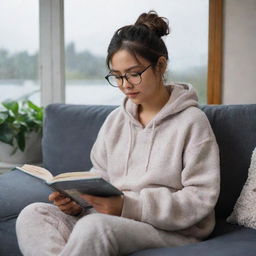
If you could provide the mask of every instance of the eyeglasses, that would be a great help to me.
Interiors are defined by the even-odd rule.
[[[142,79],[141,75],[152,65],[149,65],[143,70],[139,72],[132,72],[124,73],[126,74],[122,76],[120,75],[114,75],[110,73],[106,76],[105,77],[105,78],[111,86],[115,87],[119,87],[123,86],[123,83],[124,77],[128,83],[129,82],[132,85],[137,85],[141,83]]]

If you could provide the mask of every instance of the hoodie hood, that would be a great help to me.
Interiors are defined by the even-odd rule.
[[[156,115],[147,125],[144,129],[151,130],[151,134],[149,138],[148,149],[145,153],[147,152],[145,167],[145,172],[147,172],[149,162],[152,148],[154,142],[155,134],[155,128],[160,124],[162,120],[171,115],[173,115],[193,106],[198,108],[198,99],[197,94],[195,90],[191,84],[171,84],[166,86],[166,87],[170,93],[170,98],[160,111]],[[144,128],[142,124],[138,121],[138,105],[134,103],[127,97],[125,97],[121,108],[124,115],[127,119],[129,123],[129,145],[127,155],[125,172],[127,176],[128,170],[128,165],[130,156],[132,151],[134,140],[134,130],[132,126],[138,127],[142,129]]]
[[[171,84],[166,86],[166,87],[170,93],[170,97],[166,104],[163,107],[157,114],[149,123],[146,127],[152,127],[153,125],[157,125],[165,118],[169,116],[180,112],[192,106],[198,107],[198,98],[197,94],[195,90],[191,84]],[[136,126],[142,127],[141,123],[138,120],[138,105],[134,103],[126,96],[122,104],[122,110],[124,114],[129,121]]]

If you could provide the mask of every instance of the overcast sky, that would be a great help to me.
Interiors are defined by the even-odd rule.
[[[137,18],[142,12],[146,12],[152,9],[156,10],[160,16],[168,17],[171,29],[171,34],[164,39],[167,45],[172,64],[178,68],[180,64],[185,62],[187,66],[205,64],[207,55],[208,33],[208,5],[209,0],[131,0],[127,1],[119,0],[64,0],[65,4],[65,36],[66,44],[72,41],[74,42],[78,51],[87,49],[98,55],[106,56],[107,46],[115,30],[121,26],[134,23]],[[39,21],[38,8],[38,0],[1,0],[0,33],[0,48],[4,48],[14,52],[26,50],[32,53],[38,50]]]

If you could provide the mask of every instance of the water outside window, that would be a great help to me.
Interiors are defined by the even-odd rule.
[[[206,103],[207,72],[208,50],[208,23],[209,1],[203,0],[174,0],[170,1],[162,0],[134,0],[126,1],[124,6],[123,1],[113,0],[104,1],[104,7],[101,0],[88,1],[80,0],[73,0],[71,1],[65,1],[65,31],[66,53],[66,102],[78,104],[109,104],[120,105],[123,98],[123,94],[119,90],[108,85],[104,78],[108,72],[105,66],[105,60],[108,44],[115,30],[124,25],[133,24],[139,15],[143,12],[147,12],[153,10],[157,11],[159,15],[168,18],[170,23],[171,33],[167,37],[163,37],[168,49],[170,58],[167,76],[169,81],[192,83],[199,95],[200,103]]]
[[[38,0],[28,0],[24,1],[20,0],[1,1],[0,30],[1,34],[0,41],[0,102],[7,100],[20,100],[28,97],[37,104],[40,104],[40,88],[38,78],[38,59],[39,37],[39,21]]]

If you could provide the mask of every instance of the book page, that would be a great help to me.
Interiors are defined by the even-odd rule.
[[[54,177],[52,179],[53,182],[56,181],[74,180],[84,179],[97,178],[102,178],[98,175],[96,175],[92,173],[85,171],[83,172],[68,172],[57,175]]]
[[[48,181],[52,180],[53,177],[51,173],[46,169],[38,166],[25,164],[26,165],[24,165],[20,167],[15,167],[22,171],[34,176],[42,179],[46,181]]]

